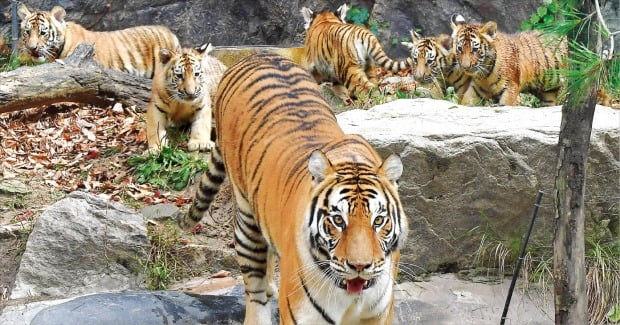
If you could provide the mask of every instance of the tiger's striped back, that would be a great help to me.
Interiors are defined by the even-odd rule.
[[[94,59],[105,67],[127,72],[134,75],[150,78],[154,76],[155,68],[159,61],[159,50],[163,48],[174,49],[179,48],[179,42],[177,38],[166,26],[139,26],[116,31],[104,32],[89,31],[77,23],[65,21],[66,11],[60,6],[53,7],[51,11],[42,11],[30,12],[25,5],[21,5],[19,12],[22,21],[21,25],[23,50],[31,56],[33,61],[41,62],[64,58],[72,53],[80,43],[92,43],[94,48]]]
[[[376,64],[392,72],[406,70],[412,63],[409,58],[403,61],[395,61],[389,58],[383,50],[376,37],[367,29],[357,25],[346,23],[332,12],[324,12],[314,15],[308,8],[303,8],[302,13],[308,27],[304,45],[305,51],[304,66],[315,78],[317,82],[328,81],[343,85],[354,96],[359,93],[366,92],[378,85],[376,70]]]
[[[280,261],[279,307],[282,324],[313,323],[359,323],[363,320],[374,320],[390,324],[393,306],[393,281],[401,248],[406,236],[408,224],[397,194],[397,180],[402,172],[401,160],[394,155],[382,161],[366,140],[356,135],[345,135],[339,126],[319,87],[303,69],[288,60],[273,54],[259,54],[245,58],[227,70],[220,83],[215,100],[216,146],[209,158],[209,170],[202,176],[191,211],[180,221],[186,228],[200,219],[211,203],[226,175],[232,187],[237,207],[234,235],[238,261],[243,274],[246,292],[246,324],[271,324],[268,301],[275,291],[270,283],[276,256]]]

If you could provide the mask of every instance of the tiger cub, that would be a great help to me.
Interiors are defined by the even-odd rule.
[[[472,84],[463,96],[462,103],[468,105],[476,105],[483,99],[498,101],[500,105],[520,105],[520,92],[531,92],[539,97],[545,105],[554,105],[559,91],[562,85],[559,75],[552,70],[564,68],[563,60],[567,53],[567,45],[565,40],[553,40],[545,38],[538,32],[530,31],[509,35],[498,31],[496,22],[490,21],[481,25],[466,23],[461,15],[453,15],[451,19],[453,46],[453,54],[463,72],[472,77]]]
[[[166,127],[170,124],[180,125],[191,124],[190,137],[188,143],[188,151],[211,149],[215,146],[210,133],[212,118],[211,102],[218,83],[226,67],[217,59],[208,54],[214,49],[210,44],[206,44],[197,49],[187,48],[172,50],[162,48],[159,52],[160,64],[153,79],[151,99],[147,107],[147,138],[149,151],[154,152],[167,144]]]
[[[367,29],[357,25],[345,23],[345,19],[348,9],[346,4],[338,8],[338,12],[324,12],[316,14],[304,6],[301,10],[305,23],[305,28],[307,32],[304,45],[305,51],[303,65],[314,77],[319,84],[324,81],[333,82],[335,93],[341,97],[346,97],[347,92],[354,97],[361,93],[367,92],[376,87],[378,83],[376,64],[390,71],[394,72],[407,69],[410,65],[410,59],[403,61],[395,61],[389,58],[383,50],[376,37]]]
[[[179,48],[179,42],[176,36],[167,28],[163,26],[143,26],[108,32],[96,32],[87,30],[80,25],[73,22],[65,21],[66,12],[61,6],[55,6],[49,11],[42,11],[30,12],[26,5],[21,5],[18,11],[21,21],[21,29],[23,46],[22,50],[28,53],[33,61],[38,62],[52,61],[66,57],[72,53],[80,43],[92,43],[94,47],[94,59],[104,67],[124,71],[137,76],[153,78],[156,62],[160,61],[158,55],[160,48]]]
[[[417,83],[416,87],[420,87],[431,90],[432,97],[440,99],[444,98],[447,87],[453,87],[460,101],[469,84],[471,78],[460,70],[454,59],[454,55],[452,52],[452,41],[450,36],[445,34],[441,34],[435,37],[422,37],[411,29],[411,42],[401,42],[401,44],[407,47],[410,51],[410,56],[412,60],[412,74]]]
[[[276,256],[280,261],[279,311],[281,324],[391,324],[394,306],[393,289],[401,249],[407,236],[407,220],[398,196],[398,181],[404,169],[400,158],[394,154],[382,161],[370,144],[360,136],[344,134],[317,84],[306,71],[289,60],[274,54],[263,53],[246,57],[226,71],[220,83],[215,98],[216,146],[208,158],[208,170],[202,175],[191,210],[179,223],[188,228],[199,220],[210,205],[225,177],[230,181],[238,211],[234,219],[234,239],[238,262],[244,279],[246,309],[244,325],[271,324],[269,300],[275,291],[271,284]]]

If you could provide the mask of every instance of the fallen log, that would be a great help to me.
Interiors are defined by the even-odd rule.
[[[24,66],[8,72],[0,73],[0,113],[36,107],[61,102],[74,102],[91,104],[104,107],[119,102],[126,106],[135,106],[137,111],[144,111],[150,98],[151,80],[135,76],[118,71],[104,68],[93,60],[94,51],[91,44],[80,44],[71,55],[62,60],[35,66]]]

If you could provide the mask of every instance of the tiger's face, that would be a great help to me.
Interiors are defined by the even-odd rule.
[[[477,25],[467,24],[462,16],[458,15],[454,15],[451,19],[451,23],[453,31],[452,36],[454,42],[453,51],[456,60],[465,73],[474,76],[485,77],[491,73],[495,56],[495,51],[493,47],[493,42],[496,36],[497,30],[497,24],[492,21],[488,22],[481,26]]]
[[[196,49],[180,49],[176,50],[160,49],[160,58],[166,72],[166,89],[171,98],[181,101],[193,102],[203,97],[207,91],[204,86],[206,75],[204,60],[207,55],[214,49],[210,44],[206,44]]]
[[[412,42],[400,42],[410,49],[410,56],[413,62],[412,71],[413,76],[416,81],[426,83],[434,82],[442,73],[443,69],[449,64],[448,60],[451,48],[451,40],[450,36],[443,34],[433,38],[429,37],[423,38],[413,31],[411,33]]]
[[[65,10],[60,6],[56,6],[49,12],[44,11],[30,12],[26,6],[23,5],[19,8],[18,13],[21,19],[21,32],[24,49],[36,62],[53,61],[60,55],[64,42],[65,19],[66,14]]]
[[[314,13],[311,9],[304,7],[300,10],[304,19],[304,29],[307,31],[312,24],[317,24],[321,22],[342,23],[346,23],[346,18],[349,8],[345,3],[334,12],[327,11],[318,13]]]
[[[372,287],[380,276],[389,275],[393,268],[392,253],[406,236],[406,221],[397,194],[397,187],[396,183],[402,172],[402,164],[399,158],[395,155],[388,158],[377,171],[364,164],[333,166],[321,152],[315,151],[311,157],[310,168],[318,193],[314,198],[310,223],[311,252],[319,268],[333,280],[335,285],[350,294],[360,294],[366,289]]]

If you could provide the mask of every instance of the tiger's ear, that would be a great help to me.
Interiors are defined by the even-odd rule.
[[[159,50],[159,52],[160,62],[165,65],[166,64],[169,62],[173,55],[173,53],[171,50],[164,48],[163,48]]]
[[[451,25],[453,30],[457,29],[458,26],[466,23],[466,21],[464,17],[462,15],[458,14],[453,14],[450,19],[451,21]]]
[[[213,51],[214,49],[214,48],[211,43],[206,43],[197,48],[196,49],[200,54],[207,55]]]
[[[411,40],[411,42],[401,42],[401,45],[403,45],[410,49],[410,50],[414,48],[415,46],[415,42],[419,41],[421,38],[421,37],[414,29],[410,30]]]
[[[302,7],[301,11],[300,9],[302,15],[304,19],[305,24],[304,25],[304,29],[308,29],[310,25],[313,18],[313,11],[306,7]]]
[[[450,36],[446,34],[439,34],[436,39],[439,45],[440,49],[444,55],[448,55],[451,50],[452,46],[452,40]]]
[[[415,47],[415,44],[411,42],[401,42],[401,45],[403,45],[407,47],[407,48],[411,50],[412,49]]]
[[[66,11],[62,7],[58,6],[54,6],[51,10],[50,12],[53,18],[55,18],[58,22],[63,23],[66,15]]]
[[[18,11],[18,15],[22,21],[23,20],[28,16],[32,14],[31,13],[30,10],[26,7],[27,6],[23,4],[19,7]]]
[[[414,42],[415,42],[421,39],[422,38],[420,34],[418,34],[415,30],[411,29],[410,32],[411,38],[413,43]]]
[[[324,180],[328,174],[333,172],[332,164],[331,163],[324,153],[319,150],[314,150],[311,155],[309,159],[308,168],[312,176],[314,186],[318,184]]]
[[[387,157],[379,168],[379,173],[385,175],[389,180],[395,184],[399,180],[401,176],[403,171],[403,167],[402,162],[399,156],[395,154],[391,154],[388,158]]]
[[[347,14],[350,8],[345,4],[344,4],[338,8],[336,12],[337,12],[337,14],[343,23],[346,23],[346,20]]]
[[[486,23],[480,28],[480,33],[486,38],[490,41],[494,40],[497,34],[497,23],[493,21],[490,21]]]

